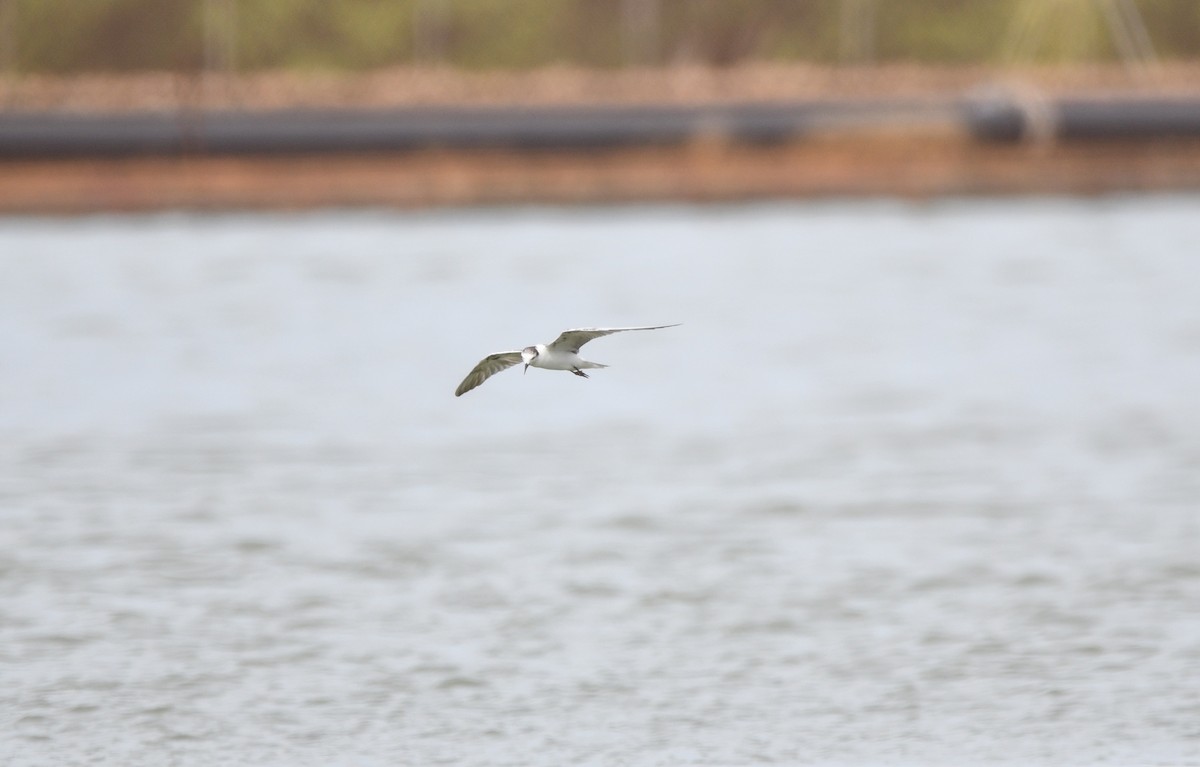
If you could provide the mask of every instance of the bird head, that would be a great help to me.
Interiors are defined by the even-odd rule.
[[[524,366],[523,373],[527,372],[529,366],[539,355],[539,350],[534,346],[529,346],[522,350],[522,358],[525,364]]]

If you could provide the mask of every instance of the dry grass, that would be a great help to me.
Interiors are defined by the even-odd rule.
[[[911,197],[974,194],[1048,193],[1089,194],[1122,191],[1195,189],[1200,183],[1200,142],[1172,142],[1132,147],[1098,142],[1067,145],[987,145],[954,137],[874,137],[870,139],[829,137],[769,148],[701,143],[686,147],[563,153],[490,151],[472,152],[428,151],[404,154],[242,158],[216,157],[11,162],[0,176],[0,211],[26,213],[169,209],[303,209],[345,206],[410,207],[528,203],[586,203],[664,200],[728,200],[825,196],[896,195]]]

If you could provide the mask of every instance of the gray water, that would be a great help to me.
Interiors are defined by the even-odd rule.
[[[677,207],[0,220],[0,761],[8,765],[665,765],[1200,764],[1200,197]],[[551,339],[566,327],[675,323],[682,327],[594,340],[584,356],[612,366],[583,378],[514,368],[457,400],[453,388],[482,355]]]

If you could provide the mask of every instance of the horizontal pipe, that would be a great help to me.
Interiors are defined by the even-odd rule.
[[[993,96],[967,100],[963,106],[968,131],[979,140],[1010,142],[1040,138],[1068,141],[1091,140],[1146,140],[1170,138],[1200,138],[1200,99],[1134,98],[1089,99],[1067,98],[1054,101],[1008,96]]]
[[[419,108],[404,110],[294,110],[267,112],[204,112],[169,114],[76,115],[47,113],[0,115],[0,157],[153,155],[195,153],[232,154],[308,153],[409,150],[429,148],[594,149],[640,145],[673,145],[712,135],[747,143],[774,143],[792,140],[831,123],[872,122],[874,115],[897,108],[897,104],[807,103],[786,105],[754,105],[733,107]]]
[[[838,101],[722,106],[679,106],[416,108],[400,110],[304,110],[102,114],[18,113],[0,114],[0,158],[214,154],[237,155],[501,148],[524,150],[587,150],[634,146],[676,145],[712,137],[739,143],[768,144],[852,130],[902,128],[910,130],[952,127],[983,141],[1016,141],[1048,133],[1059,139],[1142,139],[1200,135],[1200,100],[1133,99],[1103,100],[1066,99],[1053,102],[1025,102],[1006,96],[957,100],[893,101]]]

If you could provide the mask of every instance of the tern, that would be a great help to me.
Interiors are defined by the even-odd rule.
[[[456,398],[479,386],[493,375],[524,360],[524,373],[531,366],[542,369],[567,371],[584,378],[590,377],[582,370],[608,367],[606,365],[584,360],[579,355],[580,348],[591,340],[619,332],[660,329],[679,326],[674,325],[613,328],[582,328],[563,331],[552,343],[527,346],[523,350],[494,353],[481,360],[462,381],[455,391]]]

